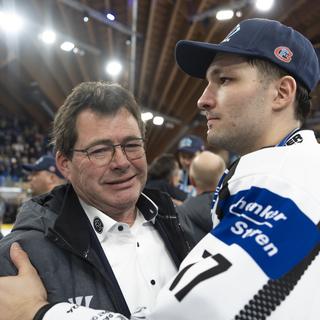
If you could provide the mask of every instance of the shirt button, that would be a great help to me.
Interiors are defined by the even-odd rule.
[[[156,281],[152,279],[150,282],[153,286],[154,285],[156,284]]]
[[[118,225],[118,230],[121,231],[123,231],[124,228],[121,224],[119,227]]]
[[[140,247],[140,245],[138,241],[137,243],[137,247]]]

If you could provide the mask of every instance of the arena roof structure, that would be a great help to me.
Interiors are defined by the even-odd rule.
[[[164,118],[163,125],[154,125],[150,119],[147,125],[147,150],[149,161],[160,153],[174,151],[178,140],[185,134],[191,133],[199,135],[205,139],[206,129],[206,120],[196,107],[197,100],[207,82],[192,78],[184,74],[175,63],[174,50],[176,42],[181,39],[215,42],[219,42],[225,37],[226,33],[242,19],[257,17],[275,19],[293,27],[308,37],[316,48],[320,47],[320,1],[302,0],[277,0],[269,11],[258,11],[253,0],[228,1],[224,0],[53,0],[1,0],[0,5],[0,13],[13,12],[19,16],[20,20],[9,19],[16,28],[20,26],[19,32],[0,30],[0,103],[2,111],[26,118],[37,123],[46,130],[49,126],[54,114],[73,87],[83,81],[98,80],[117,81],[132,91],[143,110]],[[313,115],[307,125],[320,132],[320,91],[318,87],[315,94]],[[122,73],[117,77],[106,74],[105,65],[115,59],[122,63]],[[228,20],[217,20],[216,15],[221,8],[233,10],[233,17]],[[61,50],[62,42],[68,42],[64,47],[70,51]],[[0,14],[0,25],[5,19]],[[50,29],[54,34],[46,33]]]

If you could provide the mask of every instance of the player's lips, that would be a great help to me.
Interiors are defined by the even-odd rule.
[[[220,119],[221,118],[217,115],[215,114],[213,115],[209,114],[211,115],[206,115],[207,121]]]
[[[218,120],[220,120],[220,117],[215,115],[213,116],[209,116],[205,117],[207,118],[207,123],[208,125]]]

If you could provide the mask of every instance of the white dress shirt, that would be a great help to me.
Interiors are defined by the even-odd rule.
[[[176,273],[177,269],[165,245],[158,232],[153,225],[156,212],[151,220],[146,220],[140,210],[137,210],[137,215],[134,223],[131,227],[127,224],[116,221],[97,209],[88,205],[79,199],[82,206],[88,217],[114,273],[131,313],[141,307],[147,307],[150,311],[153,307],[157,296],[160,290]],[[141,194],[146,198],[158,209],[156,205],[146,195]]]

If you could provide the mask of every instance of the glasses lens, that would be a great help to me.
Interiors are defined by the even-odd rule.
[[[125,152],[128,159],[133,160],[141,158],[144,154],[144,142],[141,140],[133,140],[135,141],[130,141],[130,142],[125,144],[124,147]]]
[[[145,153],[144,148],[144,144],[143,140],[137,139],[138,140],[133,140],[122,145],[118,144],[119,145],[100,145],[92,147],[87,150],[87,153],[89,160],[98,166],[102,166],[109,163],[112,159],[116,148],[121,146],[128,160],[133,160],[141,158]]]
[[[110,161],[112,157],[113,153],[113,146],[111,145],[109,146],[105,145],[101,145],[99,146],[95,146],[89,149],[88,150],[88,156],[91,161],[96,164],[99,165],[105,164],[105,163]]]

